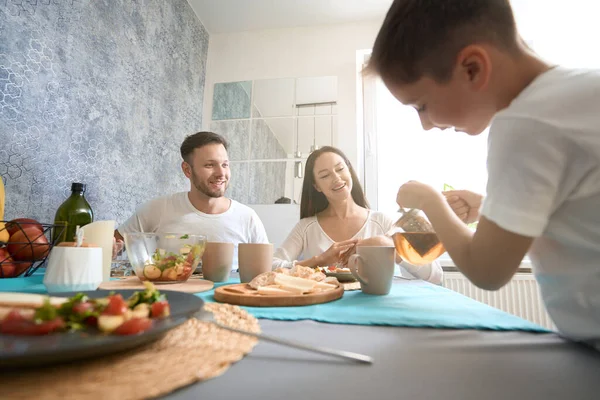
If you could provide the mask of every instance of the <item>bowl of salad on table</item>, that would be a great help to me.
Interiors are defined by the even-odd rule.
[[[207,240],[206,236],[186,233],[125,233],[124,238],[129,260],[136,275],[140,280],[158,283],[179,283],[187,281],[202,259]]]

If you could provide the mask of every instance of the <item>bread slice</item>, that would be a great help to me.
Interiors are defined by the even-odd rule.
[[[47,298],[49,298],[52,305],[59,306],[69,299],[65,297],[50,297],[45,295],[24,293],[0,292],[0,307],[13,308],[37,308],[42,306]]]
[[[281,275],[271,271],[263,273],[262,273],[255,277],[248,285],[252,288],[256,290],[260,287],[274,284],[276,275]]]

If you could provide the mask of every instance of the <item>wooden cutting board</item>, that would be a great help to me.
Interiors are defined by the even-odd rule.
[[[198,293],[210,290],[214,287],[214,283],[211,281],[200,279],[194,279],[192,276],[188,281],[181,283],[153,283],[158,290],[166,290],[183,292],[188,293]],[[144,290],[144,285],[137,277],[133,276],[117,280],[113,280],[108,282],[102,282],[99,289],[109,290],[128,289],[137,289]]]
[[[216,289],[214,295],[215,300],[219,302],[239,305],[259,307],[276,307],[299,306],[310,305],[324,303],[339,299],[343,296],[344,291],[344,287],[340,284],[334,289],[324,292],[309,294],[296,295],[292,294],[288,295],[273,294],[265,295],[261,295],[255,290],[250,287],[246,283],[223,286]]]

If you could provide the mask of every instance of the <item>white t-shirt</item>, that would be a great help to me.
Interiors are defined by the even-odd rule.
[[[237,244],[242,243],[268,243],[267,234],[260,219],[254,210],[232,199],[228,210],[220,214],[206,214],[196,209],[189,200],[188,192],[180,192],[172,195],[165,196],[154,199],[142,205],[136,212],[145,232],[172,232],[207,235],[207,241],[224,242],[230,242],[236,245],[233,263],[233,267],[237,270]],[[135,214],[117,228],[121,234],[129,232],[140,232],[139,225]]]
[[[550,315],[560,331],[567,336],[576,339],[600,338],[600,71],[580,71],[554,68],[538,77],[504,110],[497,114],[492,123],[489,135],[487,196],[482,207],[482,215],[509,231],[526,236],[535,237],[530,253],[537,281],[540,285],[543,299]]]
[[[323,253],[335,243],[324,231],[321,227],[315,215],[300,220],[279,249],[275,250],[273,268],[284,267],[292,267],[294,260],[308,259]],[[370,210],[368,217],[360,230],[354,235],[352,239],[363,239],[385,234],[391,230],[399,216]],[[399,265],[412,275],[422,279],[428,280],[433,283],[441,283],[443,272],[438,262],[418,267],[403,262]]]

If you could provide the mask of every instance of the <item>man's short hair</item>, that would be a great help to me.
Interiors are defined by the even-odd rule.
[[[395,0],[389,10],[377,36],[369,62],[365,72],[379,74],[386,83],[407,84],[413,83],[427,75],[440,83],[446,82],[450,79],[458,53],[468,45],[488,43],[512,52],[517,50],[520,39],[517,33],[515,21],[509,0]]]
[[[218,134],[213,132],[205,131],[201,131],[186,137],[181,145],[180,149],[181,155],[184,161],[189,162],[189,156],[193,153],[196,148],[200,148],[206,145],[211,144],[220,144],[224,146],[227,151],[228,147],[228,144],[225,138]]]

